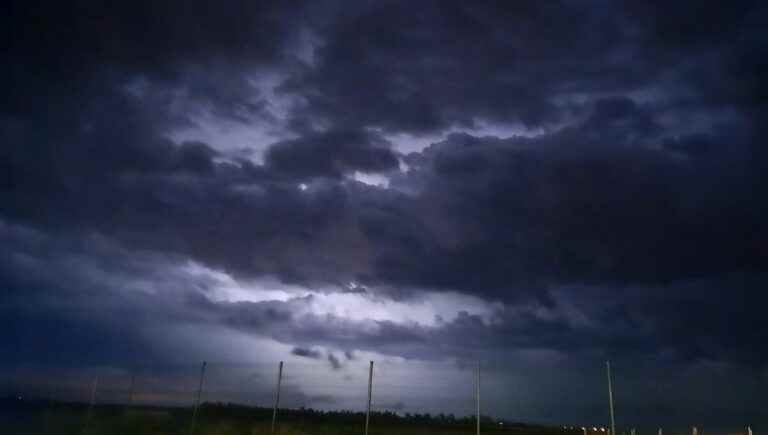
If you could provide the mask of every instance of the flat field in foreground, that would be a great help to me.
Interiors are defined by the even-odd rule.
[[[192,424],[192,413],[189,408],[135,407],[128,409],[124,406],[110,405],[99,405],[90,410],[86,405],[80,404],[34,402],[0,407],[0,432],[18,435],[260,435],[271,434],[272,410],[264,408],[217,404],[205,404],[200,408],[193,429]],[[276,433],[283,435],[362,435],[364,427],[364,414],[352,412],[325,412],[303,410],[281,410]],[[371,417],[369,435],[410,435],[425,434],[446,435],[475,434],[475,424],[472,418],[455,418],[443,416],[400,416],[390,413],[374,413]],[[561,429],[517,424],[500,424],[489,419],[482,424],[482,433],[487,434],[546,435],[560,435],[569,433]]]

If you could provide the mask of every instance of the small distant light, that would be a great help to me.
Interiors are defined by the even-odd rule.
[[[592,429],[593,431],[597,431],[597,427],[593,427]]]
[[[607,430],[603,427],[602,427],[599,429],[603,432],[604,432]]]
[[[307,184],[304,183],[300,183],[302,184],[299,184],[299,189],[302,191],[306,191],[308,188]]]
[[[18,400],[21,400],[19,401],[23,400],[22,397],[23,396],[18,396]]]

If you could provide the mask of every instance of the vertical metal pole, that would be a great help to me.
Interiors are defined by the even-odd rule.
[[[133,404],[133,398],[135,385],[136,375],[135,371],[131,373],[131,378],[129,386],[127,402],[124,409],[122,417],[124,421],[126,420],[131,411],[131,408]]]
[[[480,420],[481,416],[480,403],[480,387],[481,377],[480,379],[481,374],[480,369],[480,362],[478,359],[476,370],[476,435],[480,435]]]
[[[194,404],[192,419],[190,427],[190,434],[193,435],[195,430],[197,416],[200,403],[201,397],[204,381],[204,377],[207,363],[204,360],[202,363],[198,387]]]
[[[272,420],[271,433],[274,434],[276,429],[276,424],[279,405],[280,397],[281,383],[283,367],[283,361],[279,361],[276,389],[275,404],[274,404]]]
[[[50,435],[50,416],[59,396],[58,393],[58,386],[54,385],[52,391],[49,396],[49,400],[46,407],[45,418],[45,433]]]
[[[611,427],[611,434],[616,435],[614,412],[613,394],[612,387],[612,379],[611,372],[610,361],[606,361],[606,368],[607,380],[609,399],[610,419]]]
[[[98,375],[94,380],[92,385],[89,404],[83,429],[83,434],[87,433],[92,418],[93,410],[95,403],[96,394],[98,386],[99,379]]]
[[[373,372],[374,362],[370,361],[369,369],[368,392],[368,400],[367,405],[365,425],[365,430],[363,434],[368,435],[369,427],[370,415],[372,399],[372,392]]]
[[[133,372],[131,378],[128,395],[127,405],[127,409],[131,407],[133,403],[134,390],[135,386],[136,376],[135,372]]]

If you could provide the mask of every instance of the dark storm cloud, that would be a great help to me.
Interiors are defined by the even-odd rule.
[[[666,286],[587,287],[553,289],[552,300],[549,305],[534,302],[507,306],[496,311],[490,319],[460,311],[455,318],[432,326],[372,320],[352,320],[334,315],[319,315],[303,312],[304,301],[298,299],[285,303],[218,303],[209,305],[207,319],[256,334],[263,334],[286,343],[302,343],[291,351],[295,355],[321,360],[323,354],[310,346],[325,346],[331,349],[354,349],[427,360],[440,360],[447,357],[468,359],[502,360],[521,350],[537,351],[545,349],[576,357],[595,357],[596,353],[618,359],[644,358],[648,355],[666,355],[667,359],[678,363],[705,360],[717,361],[724,359],[757,368],[765,366],[767,355],[754,345],[768,338],[765,328],[755,328],[754,319],[761,317],[764,305],[760,290],[766,279],[764,275],[745,275],[738,274]],[[334,369],[342,366],[339,358],[330,351],[327,356]],[[263,320],[247,322],[237,321],[244,316]],[[717,297],[725,290],[733,295],[726,299]],[[282,316],[273,316],[275,311],[284,312]],[[458,337],[473,337],[469,342]]]
[[[186,316],[176,309],[165,310],[160,300],[172,300],[177,285],[184,286],[178,276],[165,275],[161,267],[175,260],[164,255],[138,255],[123,250],[103,238],[95,237],[55,239],[46,234],[25,228],[1,223],[0,230],[1,249],[0,278],[3,288],[0,316],[4,319],[3,338],[0,343],[5,356],[3,364],[42,363],[53,365],[127,363],[134,362],[139,355],[148,360],[168,358],[161,349],[148,346],[143,336],[148,328],[181,320]],[[167,293],[152,301],[145,294],[128,291],[128,283],[137,278],[158,284],[165,281]],[[164,316],[169,322],[159,321]]]
[[[293,355],[310,358],[314,359],[318,359],[322,358],[322,352],[318,351],[312,349],[300,347],[295,347],[291,350],[291,354]]]
[[[529,2],[510,7],[496,6],[489,2],[477,7],[457,2],[423,2],[420,14],[412,14],[407,3],[379,3],[358,13],[345,14],[324,34],[326,41],[318,50],[318,65],[287,82],[285,90],[307,94],[309,116],[319,116],[346,125],[372,125],[395,131],[421,132],[438,130],[451,125],[473,125],[478,119],[514,121],[535,125],[559,121],[562,115],[552,98],[576,84],[587,72],[600,75],[587,83],[580,91],[612,91],[616,80],[632,82],[643,72],[609,64],[610,57],[626,49],[627,31],[618,21],[610,21],[608,16],[574,4]],[[596,33],[592,38],[579,38],[588,27]]]
[[[289,2],[231,1],[213,6],[205,2],[161,2],[143,1],[112,5],[89,1],[60,4],[53,2],[19,2],[13,1],[3,15],[1,24],[3,39],[8,42],[3,52],[6,67],[0,74],[3,83],[13,83],[0,104],[1,111],[7,116],[40,116],[41,112],[58,113],[49,117],[59,121],[63,111],[74,111],[73,117],[84,107],[98,102],[93,95],[106,76],[116,76],[123,80],[147,80],[175,90],[201,106],[207,105],[218,113],[236,118],[250,112],[261,113],[264,108],[251,101],[254,91],[243,75],[254,68],[271,68],[275,63],[292,56],[286,50],[295,34],[289,26],[298,24],[301,16],[285,13],[298,11],[298,6]]]
[[[643,7],[632,2],[602,2],[589,6],[576,2],[472,2],[421,2],[419,14],[410,13],[412,5],[401,2],[386,2],[343,14],[322,32],[324,42],[316,51],[317,65],[291,78],[283,89],[305,96],[308,103],[296,116],[324,119],[344,125],[375,126],[391,131],[425,132],[439,130],[451,125],[470,126],[479,121],[519,122],[530,126],[553,125],[579,116],[584,101],[596,95],[663,90],[663,99],[673,96],[717,105],[760,95],[760,63],[754,61],[765,48],[744,42],[761,38],[758,25],[765,16],[755,2],[735,2],[724,15],[718,2],[708,2],[694,19],[687,4],[672,8]]]
[[[259,3],[134,3],[109,10],[82,1],[75,6],[16,4],[3,16],[4,39],[10,42],[0,76],[9,89],[0,106],[0,276],[3,328],[0,350],[14,363],[108,364],[138,358],[172,360],[178,335],[157,336],[179,325],[269,337],[300,351],[322,347],[330,365],[340,365],[339,352],[366,351],[423,359],[486,357],[515,350],[544,350],[580,359],[609,355],[627,362],[645,355],[662,364],[714,360],[760,368],[766,364],[764,315],[768,236],[766,127],[765,10],[749,2],[679,4],[657,9],[630,2],[514,2],[419,2],[385,2],[313,6]],[[246,280],[267,276],[313,288],[366,289],[349,295],[395,297],[407,302],[424,290],[451,290],[505,303],[490,319],[465,312],[432,326],[307,313],[310,297],[261,302],[223,302],[210,296],[210,283],[177,271],[189,259]],[[293,135],[270,144],[261,163],[236,159],[200,140],[172,140],[179,127],[194,127],[200,110],[221,121],[286,123]],[[397,153],[396,133],[447,133],[449,129],[487,125],[541,127],[536,137],[454,134],[408,156]],[[268,93],[253,84],[264,70],[278,77],[276,95],[289,98],[282,120]],[[349,179],[355,172],[387,174],[390,189],[374,187]],[[201,354],[220,341],[197,338]]]
[[[3,142],[12,145],[1,149],[0,208],[4,215],[20,222],[31,222],[64,232],[70,229],[90,229],[116,235],[139,246],[205,256],[207,261],[247,273],[280,275],[290,280],[309,280],[325,274],[328,281],[342,265],[314,265],[305,268],[297,265],[313,258],[320,244],[352,244],[348,249],[328,248],[332,252],[349,252],[350,258],[328,257],[330,261],[355,262],[355,241],[344,234],[354,230],[329,226],[332,222],[341,223],[345,218],[347,192],[340,185],[318,182],[306,193],[298,190],[298,182],[264,167],[245,162],[215,162],[218,153],[205,144],[192,142],[174,144],[157,130],[165,112],[155,107],[147,107],[141,99],[107,87],[96,103],[73,112],[64,112],[41,130],[46,118],[19,119],[7,118],[0,120]],[[286,256],[281,261],[280,246],[305,245],[305,249],[283,251]],[[247,227],[251,236],[243,237],[241,230]],[[265,249],[262,256],[253,249]]]
[[[724,127],[708,135],[666,139],[647,117],[647,113],[630,100],[598,101],[592,115],[583,124],[533,139],[521,138],[503,139],[455,135],[405,159],[412,167],[398,182],[411,189],[418,185],[420,205],[400,209],[400,214],[380,211],[374,207],[361,211],[364,233],[382,247],[375,260],[379,276],[406,284],[466,288],[503,294],[506,285],[527,284],[534,287],[556,282],[609,283],[655,283],[725,272],[764,270],[766,258],[764,254],[765,233],[759,229],[765,216],[756,203],[755,188],[747,159],[750,145]],[[679,153],[681,145],[670,147],[678,152],[668,152],[652,144],[690,143],[709,143],[709,153],[699,145],[696,153]],[[421,220],[422,213],[440,218]],[[404,255],[408,252],[419,252],[425,255]],[[718,153],[727,146],[727,156]]]
[[[65,5],[42,2],[14,2],[4,17],[6,23],[5,30],[18,32],[12,42],[13,54],[47,63],[75,63],[64,54],[72,54],[85,63],[84,68],[107,63],[145,69],[172,62],[196,60],[215,54],[221,56],[229,55],[234,60],[247,53],[250,59],[266,58],[271,60],[282,48],[280,44],[287,31],[283,24],[288,17],[284,13],[295,5],[290,2],[230,1],[214,6],[200,1],[184,2],[168,1],[161,3],[142,1],[126,4],[107,6],[99,2],[80,1]],[[42,51],[32,52],[29,47],[37,48]]]
[[[552,306],[517,304],[498,311],[491,321],[465,312],[434,327],[306,313],[307,298],[299,297],[287,301],[227,302],[213,300],[209,291],[217,283],[178,270],[180,258],[127,250],[101,237],[57,239],[33,230],[4,225],[0,232],[4,292],[0,312],[5,324],[2,346],[5,356],[4,388],[49,396],[52,372],[66,381],[58,384],[57,397],[87,399],[86,385],[99,373],[104,401],[116,393],[121,401],[132,370],[140,376],[137,400],[170,403],[188,403],[198,367],[189,363],[214,356],[224,362],[238,355],[212,351],[210,346],[226,338],[222,326],[293,345],[295,355],[317,346],[333,349],[353,349],[421,360],[440,360],[445,357],[483,361],[484,376],[489,414],[508,415],[501,403],[526,403],[513,413],[518,418],[550,419],[534,409],[547,409],[564,397],[581,398],[558,411],[558,419],[594,421],[603,418],[602,360],[609,355],[617,368],[617,398],[622,404],[622,422],[643,422],[650,417],[667,425],[680,424],[705,409],[718,414],[706,424],[728,426],[741,419],[761,421],[760,396],[767,378],[759,373],[765,362],[753,347],[768,338],[753,322],[763,314],[758,292],[766,280],[740,276],[660,288],[619,288],[606,295],[606,288],[557,289]],[[274,366],[232,365],[214,362],[208,365],[206,400],[270,403]],[[338,404],[336,396],[303,393],[299,384],[286,383],[286,406],[308,406],[322,402]],[[390,390],[393,375],[385,368],[378,376],[380,402]],[[191,336],[163,332],[181,325],[196,325],[200,328]],[[336,370],[345,370],[355,362],[341,363],[330,349],[325,355]],[[398,386],[396,397],[415,397],[425,393]],[[736,402],[726,408],[706,399],[713,394]],[[418,389],[430,384],[430,376],[411,384]],[[514,392],[512,397],[490,398],[502,390]],[[730,298],[717,298],[724,288],[733,290]],[[443,398],[426,388],[431,400]],[[263,374],[258,380],[242,370]],[[203,330],[220,331],[207,338]],[[322,353],[310,351],[314,358],[323,359]],[[408,362],[406,371],[418,370]],[[291,373],[298,367],[288,362]]]
[[[388,142],[378,135],[364,131],[345,131],[341,130],[305,135],[299,139],[280,142],[272,145],[268,150],[265,158],[267,167],[280,173],[284,173],[296,178],[315,177],[326,177],[339,178],[343,175],[357,170],[363,172],[380,172],[398,168],[398,161]]]
[[[328,361],[330,364],[332,369],[334,370],[338,370],[342,368],[342,363],[340,359],[332,353],[330,351],[327,356]]]
[[[762,221],[766,208],[753,204],[764,184],[754,157],[759,132],[743,106],[732,118],[708,125],[706,131],[679,135],[680,124],[667,120],[685,104],[709,114],[712,105],[740,102],[725,94],[710,102],[692,74],[690,97],[679,102],[679,76],[663,80],[652,74],[629,74],[627,70],[682,68],[699,61],[700,31],[691,28],[691,39],[674,48],[658,44],[642,10],[631,16],[623,9],[579,9],[583,19],[570,26],[544,26],[564,21],[570,9],[534,4],[503,10],[443,3],[426,6],[424,14],[405,14],[398,4],[359,9],[328,18],[314,64],[305,68],[334,82],[295,81],[302,74],[286,73],[293,90],[308,98],[303,110],[326,117],[312,102],[318,92],[337,90],[372,103],[376,122],[366,122],[366,109],[340,99],[332,101],[340,115],[356,119],[330,120],[332,128],[322,132],[306,131],[296,139],[278,142],[266,151],[265,165],[214,162],[217,153],[203,143],[173,144],[163,136],[168,126],[180,122],[166,105],[155,104],[156,89],[139,98],[120,86],[122,75],[103,74],[71,83],[88,91],[48,95],[47,114],[3,118],[2,141],[15,145],[3,150],[3,211],[6,216],[64,229],[70,225],[102,231],[144,248],[169,249],[247,275],[275,274],[289,281],[338,283],[356,280],[399,285],[459,289],[512,300],[519,291],[546,296],[542,289],[551,282],[657,282],[764,266]],[[374,125],[393,131],[412,131],[408,124],[398,125],[390,116],[419,119],[407,109],[428,114],[421,101],[458,115],[439,115],[435,128],[498,118],[514,121],[520,115],[477,105],[493,101],[490,92],[507,102],[534,109],[522,87],[533,91],[532,100],[550,105],[572,87],[587,98],[585,102],[565,105],[580,121],[533,139],[502,139],[454,136],[406,159],[413,168],[392,183],[405,192],[419,191],[416,197],[337,181],[344,173],[390,171],[398,165],[386,139],[361,127]],[[231,37],[179,50],[169,65],[217,51],[217,41],[236,51],[251,38],[258,40],[262,28],[235,25]],[[644,104],[626,96],[599,97],[603,93],[637,90],[656,84],[670,91]],[[217,88],[195,87],[195,80],[182,75],[175,80],[217,101],[233,101],[238,92],[219,94]],[[643,53],[688,50],[692,57],[664,66]],[[725,80],[732,71],[720,48],[707,52]],[[383,108],[375,105],[383,98],[412,88],[419,92]],[[730,23],[719,40],[729,48],[744,31]],[[403,43],[389,44],[384,32],[368,31],[393,23]],[[368,75],[349,64],[370,65],[358,57],[377,59],[383,69]],[[137,54],[129,47],[143,40],[131,34],[124,36],[126,59]],[[748,9],[736,9],[727,21],[754,20]],[[128,71],[130,63],[108,57],[99,61]],[[322,179],[303,193],[297,184],[306,177]],[[234,12],[224,7],[205,26],[226,26],[215,17]],[[508,94],[493,76],[518,83]],[[583,29],[596,23],[600,32],[617,32],[597,37]],[[617,55],[639,55],[631,62],[614,62]],[[492,77],[473,80],[474,66]],[[473,63],[466,54],[475,46],[482,47]],[[93,33],[91,26],[79,25],[81,32]],[[560,121],[559,115],[532,117]],[[279,46],[268,38],[265,47]],[[629,83],[612,84],[614,77]]]
[[[298,297],[285,301],[227,302],[211,300],[209,290],[214,283],[179,270],[179,259],[148,253],[132,253],[102,238],[59,240],[42,233],[5,225],[2,229],[3,282],[6,289],[2,314],[11,330],[1,343],[13,360],[52,363],[103,363],[118,359],[126,364],[139,356],[145,363],[168,359],[166,338],[147,332],[176,324],[193,323],[215,327],[224,326],[295,345],[291,354],[316,359],[325,357],[315,346],[346,350],[347,360],[353,360],[351,349],[424,359],[440,359],[444,357],[489,358],[522,349],[552,349],[572,355],[589,354],[598,348],[619,357],[667,352],[677,360],[717,359],[723,356],[757,366],[765,363],[766,356],[753,345],[768,338],[764,329],[755,328],[754,322],[762,313],[760,289],[766,278],[758,275],[738,275],[660,287],[625,287],[608,290],[600,287],[555,288],[550,306],[534,303],[511,305],[495,313],[491,321],[466,312],[432,327],[388,321],[358,321],[332,315],[317,315],[307,311],[311,297]],[[325,356],[333,367],[341,366],[341,360],[331,351]],[[728,299],[717,298],[725,290],[731,291]],[[471,343],[456,339],[463,336],[473,336]]]

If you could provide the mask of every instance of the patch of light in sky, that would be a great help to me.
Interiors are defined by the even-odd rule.
[[[197,262],[190,261],[181,268],[190,276],[208,282],[210,291],[208,295],[213,301],[228,302],[234,302],[245,301],[252,302],[275,301],[287,301],[293,298],[307,296],[309,292],[301,288],[284,284],[275,279],[267,278],[260,279],[257,283],[244,283],[236,280],[225,272],[207,267]]]
[[[198,141],[206,143],[216,150],[229,156],[248,159],[260,163],[263,159],[263,152],[270,144],[276,141],[275,136],[262,126],[221,119],[209,113],[203,113],[192,116],[195,126],[182,129],[172,132],[169,136],[172,140],[178,143],[186,141]]]
[[[319,36],[310,30],[308,29],[302,29],[297,35],[296,41],[294,41],[294,47],[289,51],[293,54],[301,61],[310,66],[316,65],[317,61],[315,51],[321,42]]]
[[[191,119],[193,124],[168,133],[170,139],[177,142],[190,141],[201,141],[227,156],[249,159],[255,163],[263,163],[263,152],[272,144],[277,141],[294,138],[295,134],[291,133],[284,124],[292,103],[291,99],[275,90],[282,78],[275,74],[261,73],[247,79],[253,90],[253,103],[266,102],[266,114],[252,115],[248,121],[224,118],[203,107],[196,106],[181,109],[185,116]]]
[[[278,361],[285,361],[283,382],[285,407],[309,406],[320,409],[364,409],[369,361],[375,361],[374,376],[375,394],[374,409],[404,412],[451,412],[464,416],[472,412],[473,374],[471,366],[461,365],[450,359],[429,360],[409,359],[356,348],[338,349],[306,343],[298,345],[310,348],[314,353],[311,358],[292,354],[293,345],[255,334],[221,328],[209,329],[187,326],[166,331],[175,337],[178,343],[201,343],[200,349],[183,345],[177,350],[186,357],[219,361],[211,366],[217,374],[211,376],[211,383],[219,387],[210,397],[228,398],[233,394],[246,394],[258,401],[268,397],[261,389],[274,378]],[[298,314],[330,315],[353,322],[358,322],[361,328],[376,327],[376,322],[384,321],[435,328],[456,318],[463,311],[477,315],[489,322],[496,311],[503,308],[502,304],[488,302],[476,297],[454,292],[425,292],[412,299],[394,300],[361,287],[354,282],[343,288],[322,288],[310,289],[282,284],[276,279],[240,280],[223,271],[190,261],[181,267],[185,274],[204,284],[206,291],[213,300],[227,302],[302,301],[293,307]],[[246,369],[254,374],[249,384],[233,374]],[[227,361],[238,362],[238,366],[229,368]]]
[[[436,134],[418,135],[414,135],[405,133],[391,134],[384,134],[387,139],[393,144],[393,148],[398,151],[405,154],[413,152],[420,152],[431,144],[443,141],[451,134],[458,133],[463,133],[470,134],[474,136],[493,136],[501,138],[507,138],[515,136],[532,137],[546,133],[548,129],[542,128],[537,128],[533,129],[517,124],[508,124],[492,123],[484,121],[477,121],[474,127],[470,128],[466,127],[453,127],[448,130]]]
[[[386,176],[379,174],[366,173],[358,171],[355,171],[351,178],[357,181],[369,185],[378,187],[387,188],[389,187],[389,180]]]
[[[162,344],[162,350],[168,357],[171,363],[188,364],[192,361],[208,361],[214,363],[225,363],[272,364],[279,360],[281,356],[289,353],[292,346],[278,342],[273,339],[224,327],[186,323],[168,325],[164,328],[155,328],[147,333],[151,335],[155,341]]]
[[[305,299],[304,309],[306,313],[321,315],[333,315],[343,319],[362,322],[373,321],[389,321],[397,323],[415,323],[431,327],[440,327],[440,320],[448,322],[456,318],[462,311],[479,316],[490,323],[495,312],[503,308],[502,304],[489,302],[476,297],[454,292],[426,292],[416,299],[402,300],[394,300],[368,292],[344,292],[339,289],[329,288],[308,289],[284,284],[275,279],[265,278],[246,282],[237,280],[223,271],[212,269],[195,262],[188,262],[183,268],[189,276],[205,281],[208,296],[214,301],[229,302],[242,302],[288,301],[299,298]]]
[[[123,90],[134,98],[143,99],[147,91],[149,84],[145,77],[139,76],[134,78],[124,85]]]

